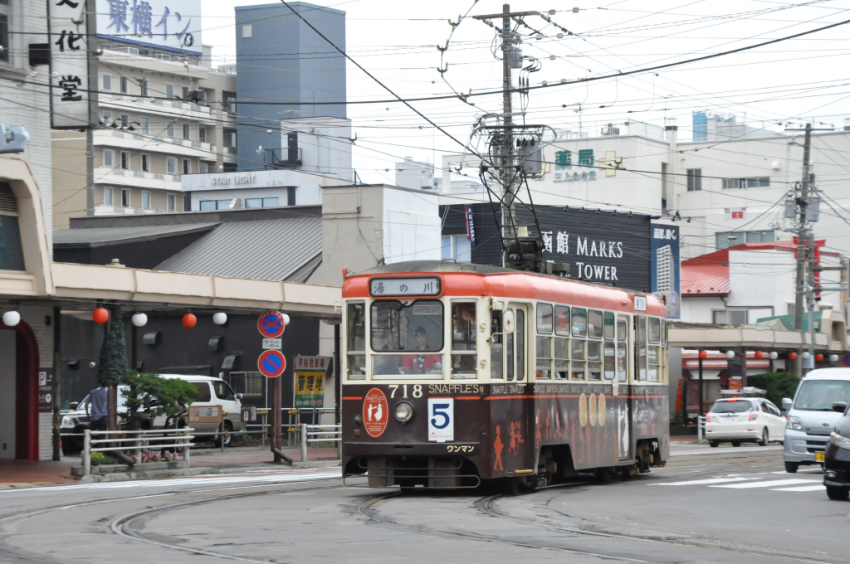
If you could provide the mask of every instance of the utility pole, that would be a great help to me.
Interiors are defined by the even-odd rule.
[[[99,122],[98,109],[98,90],[99,86],[98,69],[98,58],[97,19],[96,0],[86,0],[86,30],[87,52],[89,116],[86,132],[86,215],[93,216],[95,207],[94,172],[94,141],[93,137],[94,129]]]
[[[808,197],[810,174],[809,167],[810,163],[811,123],[806,123],[805,134],[803,164],[803,173],[800,194],[796,204],[801,208],[798,214],[797,230],[796,277],[795,291],[796,295],[794,318],[794,330],[802,335],[803,327],[803,321],[805,286],[805,270],[806,258],[805,254],[806,234],[805,202]],[[798,378],[802,377],[802,344],[797,353],[796,374]]]

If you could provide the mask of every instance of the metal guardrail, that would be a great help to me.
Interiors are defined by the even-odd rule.
[[[311,443],[335,442],[337,443],[340,460],[342,459],[341,425],[313,425],[301,424],[301,461],[306,463],[308,446]]]
[[[98,452],[133,451],[138,452],[140,461],[142,450],[179,448],[183,448],[183,466],[189,469],[190,463],[191,441],[194,437],[192,428],[182,428],[178,429],[94,431],[94,433],[89,429],[84,430],[83,470],[84,475],[91,475],[91,455]],[[92,439],[93,434],[99,438]],[[101,444],[106,446],[96,446]],[[119,446],[109,446],[115,444]]]

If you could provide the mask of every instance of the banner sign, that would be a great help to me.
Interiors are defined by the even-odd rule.
[[[467,238],[471,243],[471,247],[475,247],[476,243],[475,241],[474,218],[473,210],[472,206],[465,206],[466,226]]]
[[[71,1],[67,0],[49,0],[50,84],[51,98],[51,128],[56,129],[81,129],[89,127],[89,85],[87,55],[86,24],[86,4],[84,0]]]
[[[652,292],[666,302],[668,319],[679,319],[681,315],[681,290],[679,232],[679,226],[651,223],[651,258]]]
[[[295,360],[294,397],[294,408],[320,408],[324,407],[325,378],[332,363],[332,357],[316,357],[298,356]]]
[[[97,0],[97,31],[98,35],[126,42],[197,54],[202,52],[201,0]]]

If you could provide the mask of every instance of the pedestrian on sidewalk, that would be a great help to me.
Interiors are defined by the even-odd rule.
[[[92,390],[87,398],[84,402],[87,416],[89,420],[93,439],[95,438],[94,431],[106,431],[108,428],[108,391],[105,383],[101,383],[98,388]],[[91,406],[91,411],[88,407]]]

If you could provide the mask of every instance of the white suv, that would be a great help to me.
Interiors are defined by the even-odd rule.
[[[243,426],[241,419],[241,394],[235,394],[228,384],[222,379],[213,377],[189,375],[159,374],[162,378],[175,378],[183,380],[195,386],[199,393],[198,397],[190,406],[206,406],[215,405],[220,406],[223,412],[223,421],[221,425],[213,423],[197,423],[192,425],[194,435],[202,440],[215,438],[217,431],[227,431],[228,435],[214,439],[220,446],[223,439],[225,445],[230,443],[231,437],[229,433],[242,430]],[[60,427],[63,453],[67,455],[82,450],[82,436],[77,436],[90,426],[84,406],[88,399],[88,395],[79,405],[63,416]],[[117,410],[119,414],[126,412],[122,390],[126,388],[119,385]],[[154,419],[153,427],[165,425],[165,416]],[[178,422],[180,427],[189,426],[187,417]]]

